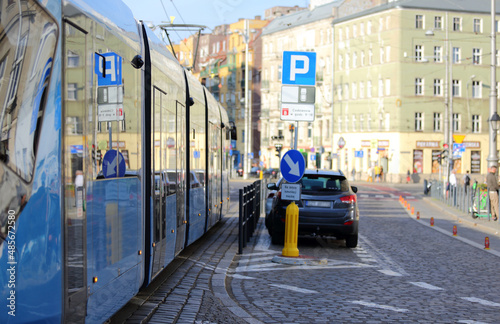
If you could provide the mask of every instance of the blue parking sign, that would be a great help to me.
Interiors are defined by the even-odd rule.
[[[316,52],[301,52],[283,51],[283,63],[282,84],[301,85],[310,85],[314,86],[316,78]]]
[[[95,73],[97,76],[98,86],[121,85],[122,83],[122,58],[114,52],[109,52],[107,53],[95,53]]]

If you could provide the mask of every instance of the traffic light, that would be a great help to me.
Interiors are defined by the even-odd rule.
[[[290,124],[289,127],[289,131],[293,133],[295,129],[295,125],[294,124]]]
[[[438,159],[439,163],[442,164],[442,162],[448,158],[448,150],[444,150],[440,152]]]
[[[277,151],[276,156],[280,158],[281,156],[280,151],[281,153],[282,148],[282,144],[275,144],[276,151],[276,153]]]

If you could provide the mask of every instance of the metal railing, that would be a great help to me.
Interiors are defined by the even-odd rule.
[[[258,180],[253,183],[239,190],[239,220],[238,253],[243,254],[243,249],[252,236],[257,226],[262,210],[262,203],[261,205],[263,189],[261,190],[262,181]]]
[[[431,184],[430,193],[431,197],[435,198],[448,205],[457,209],[462,212],[469,214],[474,218],[481,217],[491,218],[489,197],[488,192],[484,185],[480,185],[477,181],[469,186],[466,186],[462,184],[458,184],[455,186],[447,186],[442,182],[434,180],[430,182]],[[426,181],[424,181],[424,188],[426,184]]]

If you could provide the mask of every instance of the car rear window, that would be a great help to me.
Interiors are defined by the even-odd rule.
[[[302,179],[298,183],[302,184],[302,192],[313,191],[326,191],[349,192],[349,187],[348,182],[344,176],[314,175],[304,175]]]

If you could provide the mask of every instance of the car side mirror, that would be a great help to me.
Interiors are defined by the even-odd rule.
[[[357,187],[353,186],[351,186],[352,191],[355,193],[357,193],[358,189]]]
[[[267,183],[267,188],[270,190],[279,190],[279,189],[276,185],[275,183],[269,183],[268,185]]]

